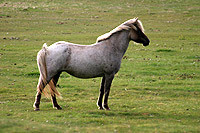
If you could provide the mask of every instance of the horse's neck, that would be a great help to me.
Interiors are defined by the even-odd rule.
[[[110,39],[111,45],[113,45],[113,48],[114,46],[116,50],[119,50],[117,51],[123,55],[121,56],[123,56],[127,49],[129,44],[130,40],[128,36],[129,35],[129,31],[122,31],[117,33],[116,33],[113,35],[112,35]]]

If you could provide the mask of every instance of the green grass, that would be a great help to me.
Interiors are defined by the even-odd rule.
[[[82,0],[59,0],[55,1],[39,0],[35,1],[29,0],[9,0],[11,1],[2,0],[0,3],[0,109],[0,132],[200,132],[200,45],[200,32],[199,28],[200,18],[200,4],[199,0],[150,0],[136,1],[126,0],[122,1]],[[96,103],[101,79],[99,78],[85,80],[72,77],[65,73],[61,75],[58,88],[62,95],[62,99],[58,99],[59,104],[63,107],[63,110],[56,110],[52,108],[51,100],[42,96],[41,107],[41,111],[37,112],[33,111],[33,105],[39,73],[36,63],[36,55],[44,43],[50,45],[57,41],[67,41],[86,45],[95,43],[97,37],[111,30],[125,21],[134,17],[138,17],[142,21],[147,35],[151,41],[150,45],[147,47],[131,42],[122,62],[121,68],[113,82],[109,99],[110,111],[97,110]]]

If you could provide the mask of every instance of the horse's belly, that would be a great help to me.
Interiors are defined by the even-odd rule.
[[[85,65],[86,66],[82,65],[82,67],[80,66],[81,67],[74,66],[65,70],[66,72],[73,76],[80,78],[89,78],[102,77],[104,75],[103,71],[104,70],[98,67],[93,67]]]

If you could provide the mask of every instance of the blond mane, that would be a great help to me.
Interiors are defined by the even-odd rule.
[[[128,30],[132,28],[136,30],[137,30],[137,27],[140,28],[141,31],[144,32],[144,29],[142,24],[140,20],[137,19],[139,18],[133,18],[135,19],[131,19],[123,23],[114,29],[109,32],[102,35],[98,37],[96,42],[100,42],[108,39],[114,34],[123,30]]]

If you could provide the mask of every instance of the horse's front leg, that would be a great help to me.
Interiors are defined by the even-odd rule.
[[[99,96],[97,103],[97,107],[98,106],[100,110],[103,110],[102,101],[104,94],[105,80],[105,76],[103,76],[100,89]]]
[[[114,78],[114,74],[110,75],[106,75],[105,78],[105,91],[104,104],[104,109],[109,110],[110,110],[110,109],[108,105],[108,99],[110,91],[110,86],[111,88],[112,81]]]

